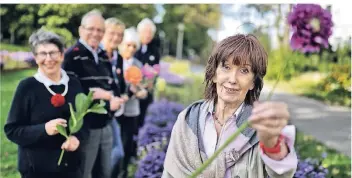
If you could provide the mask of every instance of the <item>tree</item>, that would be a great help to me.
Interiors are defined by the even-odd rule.
[[[127,26],[136,26],[141,19],[145,17],[153,18],[156,13],[155,5],[144,5],[146,4],[139,5],[117,4],[38,4],[19,4],[17,5],[1,5],[1,20],[2,24],[1,31],[4,39],[10,39],[9,42],[17,44],[23,44],[27,43],[30,34],[42,27],[55,32],[64,37],[64,38],[68,45],[72,45],[78,37],[78,29],[83,15],[91,10],[96,9],[100,10],[105,18],[116,17],[125,22]]]
[[[190,5],[170,5],[168,4],[163,6],[166,12],[163,18],[163,23],[159,25],[161,29],[165,32],[167,41],[169,41],[170,49],[170,54],[175,55],[176,52],[177,36],[178,31],[177,27],[179,23],[183,23],[185,27],[184,32],[184,45],[183,51],[186,52],[190,49],[194,50],[199,55],[202,51],[202,50],[206,48],[207,42],[210,38],[207,33],[208,29],[215,28],[219,27],[220,15],[220,6],[215,4],[209,5],[204,4]]]

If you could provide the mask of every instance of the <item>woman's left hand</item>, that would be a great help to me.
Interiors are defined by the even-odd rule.
[[[283,128],[287,125],[290,115],[288,109],[287,104],[280,102],[275,102],[269,101],[271,102],[255,102],[253,106],[252,114],[248,119],[252,128],[256,129],[259,140],[267,147],[273,147],[275,146]]]
[[[61,149],[63,149],[67,151],[74,151],[79,147],[80,143],[78,139],[76,138],[78,137],[73,136],[69,136],[69,138],[62,144]]]

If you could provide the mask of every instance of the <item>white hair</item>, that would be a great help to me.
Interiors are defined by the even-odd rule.
[[[131,42],[136,43],[137,49],[136,49],[137,51],[140,47],[140,40],[137,32],[135,27],[131,27],[129,28],[124,30],[124,35],[123,39],[121,43],[122,44],[129,42]]]
[[[152,20],[148,18],[144,18],[143,20],[138,23],[137,28],[138,32],[139,32],[148,25],[150,25],[151,29],[153,33],[153,35],[155,34],[156,30],[156,26]]]
[[[112,25],[121,26],[125,27],[125,24],[120,20],[114,17],[113,17],[106,19],[105,22],[106,27],[108,25]]]
[[[92,10],[88,12],[89,13],[84,14],[81,21],[81,25],[83,25],[87,24],[87,21],[89,17],[94,16],[101,17],[104,21],[104,17],[103,17],[101,12],[99,10],[95,9]]]

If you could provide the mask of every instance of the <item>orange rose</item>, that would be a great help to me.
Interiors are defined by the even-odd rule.
[[[141,70],[137,67],[136,66],[132,66],[128,68],[125,72],[125,80],[130,83],[136,85],[140,83],[142,79],[142,74]]]

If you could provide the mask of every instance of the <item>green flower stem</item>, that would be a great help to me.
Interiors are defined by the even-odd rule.
[[[64,153],[64,149],[62,149],[58,163],[58,166],[60,166]]]
[[[246,128],[249,126],[249,122],[247,121],[241,125],[237,131],[228,138],[225,142],[210,158],[204,162],[204,164],[193,173],[190,178],[195,178],[205,170],[218,155],[232,142],[233,142],[238,135]]]
[[[249,121],[248,120],[242,124],[235,133],[231,135],[219,149],[206,161],[189,177],[191,178],[195,178],[200,174],[210,165],[212,161],[214,161],[217,156],[232,142],[233,142],[240,133],[250,125]],[[269,93],[266,99],[266,100],[270,100],[271,96],[272,96],[275,89],[281,77],[281,75],[286,67],[288,62],[286,61],[281,72],[280,72],[276,81],[273,87]]]

